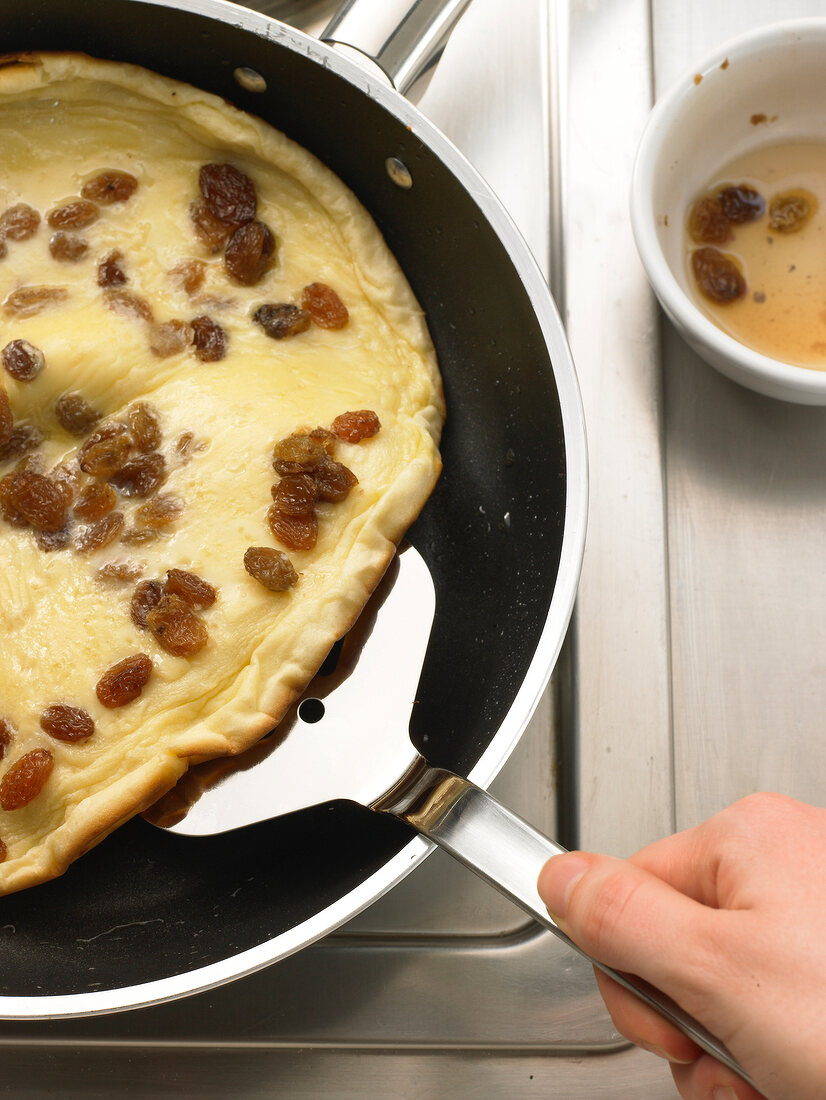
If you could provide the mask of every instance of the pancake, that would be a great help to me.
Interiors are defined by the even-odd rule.
[[[73,860],[170,789],[193,762],[240,753],[269,731],[304,689],[334,642],[350,628],[436,482],[444,407],[436,360],[420,306],[375,225],[348,189],[312,155],[266,124],[209,94],[135,67],[75,55],[37,54],[8,59],[0,70],[0,347],[0,893],[26,888],[60,874]]]

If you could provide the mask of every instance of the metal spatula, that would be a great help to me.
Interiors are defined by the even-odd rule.
[[[194,769],[148,819],[177,833],[198,837],[228,831],[300,809],[343,798],[398,817],[439,845],[527,911],[537,921],[669,1020],[701,1047],[753,1085],[748,1076],[722,1044],[667,997],[638,978],[614,971],[585,955],[552,921],[536,890],[537,875],[547,859],[564,851],[467,779],[428,764],[412,746],[407,730],[435,613],[435,589],[426,563],[412,546],[404,546],[355,628],[342,643],[334,673],[322,670],[306,696],[271,736],[239,760],[208,765],[204,773]]]

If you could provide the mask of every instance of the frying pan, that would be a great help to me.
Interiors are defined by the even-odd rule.
[[[449,413],[442,449],[445,473],[408,538],[425,559],[435,582],[438,608],[410,734],[432,762],[487,786],[517,743],[550,676],[567,628],[580,568],[586,518],[586,446],[576,379],[558,314],[535,262],[494,195],[450,143],[400,95],[343,55],[262,15],[213,0],[26,0],[0,0],[0,50],[74,50],[141,65],[207,89],[263,117],[316,154],[345,181],[374,217],[425,310],[442,369]],[[283,958],[332,930],[388,890],[424,858],[432,847],[402,822],[341,801],[193,844],[136,818],[51,883],[0,900],[0,1017],[24,1019],[87,1015],[146,1005],[213,987]],[[237,69],[251,70],[262,79],[237,82]],[[389,0],[379,0],[383,20]]]

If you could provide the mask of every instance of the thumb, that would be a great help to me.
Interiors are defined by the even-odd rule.
[[[590,956],[616,969],[637,974],[691,1009],[692,1004],[704,1001],[718,971],[714,935],[710,935],[710,926],[717,913],[683,894],[635,864],[605,856],[574,852],[552,858],[542,869],[536,888],[559,927]]]

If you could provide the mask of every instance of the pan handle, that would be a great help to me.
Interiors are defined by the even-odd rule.
[[[431,767],[419,758],[404,778],[371,807],[376,810],[390,813],[411,825],[519,905],[541,924],[602,971],[654,1009],[707,1052],[755,1088],[755,1084],[723,1044],[668,997],[638,977],[619,972],[596,961],[579,948],[551,919],[537,891],[537,879],[542,866],[551,856],[563,854],[566,850],[540,833],[476,785],[448,771]]]
[[[400,93],[404,94],[441,51],[447,38],[470,0],[347,0],[321,34],[320,39],[329,44],[347,46],[367,56],[381,69]]]

